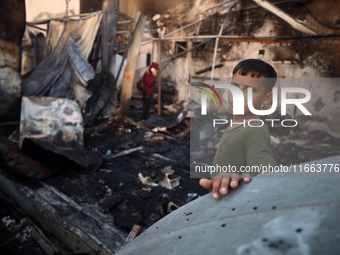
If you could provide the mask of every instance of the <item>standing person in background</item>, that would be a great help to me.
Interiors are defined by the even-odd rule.
[[[151,66],[150,66],[149,70],[144,73],[142,81],[143,83],[143,94],[144,108],[143,112],[142,119],[147,119],[149,111],[152,101],[152,97],[154,89],[154,82],[157,75],[157,71],[158,63],[152,62]]]

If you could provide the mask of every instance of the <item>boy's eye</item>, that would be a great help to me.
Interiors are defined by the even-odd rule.
[[[251,87],[247,87],[247,89],[248,91],[248,88],[252,88],[252,91],[253,93],[259,91],[255,88]]]

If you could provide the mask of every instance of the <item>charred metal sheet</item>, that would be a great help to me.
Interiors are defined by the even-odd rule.
[[[22,40],[22,51],[21,58],[22,56],[21,65],[21,75],[24,75],[28,73],[32,70],[46,57],[45,52],[45,46],[46,42],[44,34],[40,30],[35,27],[31,27],[27,25],[26,26],[24,36]]]
[[[339,220],[340,202],[339,196],[340,188],[338,182],[339,172],[333,172],[333,178],[324,179],[319,175],[308,173],[295,173],[269,173],[253,178],[249,184],[241,183],[237,189],[231,191],[225,196],[218,200],[214,200],[210,193],[176,210],[153,225],[142,234],[117,253],[120,255],[127,254],[231,254],[340,254],[339,232],[340,226]],[[309,166],[313,163],[328,164],[326,171],[330,171],[330,165],[340,164],[340,156],[339,156],[301,164]]]
[[[148,126],[157,127],[164,127],[169,128],[173,127],[177,125],[181,122],[183,121],[187,114],[187,109],[185,109],[183,110],[170,116],[159,116],[155,114],[150,115],[150,116],[145,122]]]
[[[24,96],[47,96],[52,87],[59,78],[64,73],[65,67],[67,63],[71,42],[69,39],[69,28],[65,27],[64,31],[58,43],[57,47],[53,50],[52,54],[42,61],[33,71],[23,78],[22,87]]]
[[[92,94],[87,88],[88,81],[94,79],[95,73],[92,67],[88,62],[81,52],[77,47],[72,38],[71,40],[71,45],[69,53],[69,61],[72,73],[72,82],[75,95],[82,110],[86,108],[85,107],[86,103]]]
[[[90,122],[96,121],[96,119],[101,113],[106,106],[109,100],[113,95],[115,83],[115,69],[114,71],[115,64],[115,60],[114,47],[111,46],[115,44],[116,39],[117,29],[118,20],[119,0],[103,0],[103,16],[101,26],[101,41],[102,63],[101,61],[102,72],[100,82],[98,87],[93,91],[93,95],[90,100],[88,108],[89,110]],[[84,118],[86,124],[87,122],[87,118]]]
[[[31,178],[36,179],[43,179],[51,175],[53,172],[46,167],[34,160],[24,153],[18,149],[16,144],[13,143],[4,137],[0,137],[0,153],[2,157],[5,161],[7,165],[11,170],[14,174]]]
[[[46,96],[60,98],[77,99],[81,108],[84,109],[86,102],[91,95],[91,92],[86,88],[88,81],[94,78],[94,70],[82,53],[72,38],[70,38],[69,28],[66,26],[58,43],[51,55],[50,55],[30,73],[23,78],[23,92],[24,96]]]
[[[80,50],[86,59],[88,59],[92,50],[95,39],[103,14],[101,11],[90,14],[80,19],[69,19],[68,22],[70,33],[70,37],[75,41],[76,45]],[[49,23],[49,28],[47,36],[47,55],[51,53],[57,45],[59,38],[61,38],[63,31],[65,27],[65,22],[61,20],[51,20]]]
[[[58,161],[56,167],[63,158],[72,161],[89,170],[95,170],[100,164],[102,159],[100,152],[97,152],[85,150],[83,136],[82,116],[79,107],[75,101],[64,99],[29,97],[23,97],[22,101],[19,146],[33,157],[46,165],[55,165],[55,162],[51,162],[51,157]]]

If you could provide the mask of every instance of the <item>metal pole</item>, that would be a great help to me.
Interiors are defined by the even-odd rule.
[[[152,52],[151,59],[151,63],[154,62],[154,49],[155,47],[154,48],[154,44],[155,46],[154,41],[152,41]],[[141,45],[143,45],[142,43]]]
[[[215,44],[213,60],[211,76],[211,83],[213,82],[215,66],[217,51],[219,41],[219,37],[221,36],[224,29],[224,27],[228,18],[230,15],[234,6],[238,3],[239,0],[236,0],[230,8],[228,13],[227,14],[221,27],[217,39],[216,37]]]
[[[159,64],[158,71],[158,114],[160,117],[161,113],[161,42],[163,41],[159,40],[158,43],[158,60],[159,58],[158,63]]]
[[[143,35],[146,20],[146,16],[140,15],[134,32],[132,36],[131,43],[130,47],[127,54],[127,65],[124,73],[121,93],[121,97],[119,113],[119,117],[122,118],[128,115],[129,107],[131,99],[132,92],[135,73],[138,57],[139,50]]]
[[[208,11],[208,10],[216,8],[222,5],[224,5],[228,3],[233,1],[234,0],[229,0],[224,2],[223,2],[215,5],[207,9],[206,11]]]
[[[291,40],[298,39],[296,40],[305,39],[330,38],[330,39],[334,38],[337,39],[339,36],[339,34],[325,34],[321,35],[296,35],[290,36],[292,35],[286,36],[263,36],[259,37],[251,36],[227,36],[229,35],[223,36],[214,35],[186,36],[174,37],[160,38],[161,41],[162,40],[172,40],[191,39],[193,40],[198,39],[213,39],[218,38],[233,41],[233,40],[238,41],[241,39],[258,40],[260,43],[260,40]],[[159,40],[160,39],[149,38],[144,38],[145,42],[146,40],[150,41],[155,40]]]

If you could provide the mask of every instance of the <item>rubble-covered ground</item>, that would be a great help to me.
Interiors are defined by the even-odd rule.
[[[275,127],[269,129],[270,133],[272,137],[271,138],[273,152],[277,165],[284,165],[297,164],[338,155],[340,155],[340,139],[333,136],[321,130],[318,130],[307,132],[299,126],[293,128]]]
[[[174,128],[162,131],[153,131],[145,126],[140,122],[131,124],[114,121],[102,129],[98,129],[102,122],[98,123],[94,126],[86,129],[85,134],[86,149],[99,150],[103,155],[104,159],[102,164],[96,171],[88,173],[72,168],[61,169],[51,176],[44,180],[44,182],[55,187],[79,204],[84,207],[98,204],[102,213],[111,216],[116,226],[128,233],[134,224],[140,225],[145,229],[175,209],[207,193],[198,183],[199,179],[190,179],[190,134],[182,138],[175,136],[187,127],[187,120],[181,123]],[[275,127],[270,129],[273,151],[277,164],[289,165],[340,154],[340,140],[321,131],[307,132],[298,127],[293,129],[289,128]],[[165,168],[174,170],[173,176],[179,176],[179,186],[169,189],[160,185],[159,174]],[[10,245],[21,247],[29,247],[39,250],[33,239],[21,240],[16,238]],[[202,149],[209,149],[213,155],[214,147],[209,144],[210,140],[218,141],[223,130],[218,130],[203,145]],[[2,218],[10,215],[10,211],[5,209],[9,205],[1,204],[4,209],[0,211]],[[40,183],[20,179],[16,180],[33,187]],[[7,136],[19,134],[9,129],[2,133]],[[7,236],[2,229],[2,240],[6,241]],[[126,155],[118,156],[122,152],[131,152]],[[7,168],[2,161],[1,168]],[[65,215],[72,213],[65,210]],[[139,149],[131,153],[134,148]],[[148,185],[142,183],[144,180]]]
[[[0,193],[0,254],[5,255],[21,255],[30,254],[41,255],[46,254],[39,245],[34,239],[31,234],[31,228],[24,223],[25,218],[27,215],[23,212],[18,210],[16,206],[14,209],[12,204],[4,199],[3,195],[4,194]]]
[[[61,171],[48,178],[45,182],[56,187],[79,204],[83,205],[96,203],[100,205],[102,211],[112,216],[116,225],[128,232],[135,223],[145,228],[149,226],[173,210],[198,197],[208,192],[198,185],[198,179],[190,179],[189,168],[189,151],[190,147],[189,140],[160,133],[155,133],[143,130],[134,125],[114,124],[109,128],[91,136],[92,132],[86,133],[87,148],[98,150],[107,156],[123,151],[143,146],[142,150],[128,155],[112,159],[105,159],[99,169],[92,173],[80,173],[76,171]],[[180,178],[178,186],[172,189],[168,189],[159,185],[158,180],[158,172],[166,167],[171,167]],[[153,180],[153,185],[143,185],[138,178],[139,172],[145,177],[150,176]],[[155,154],[166,158],[158,158]]]

